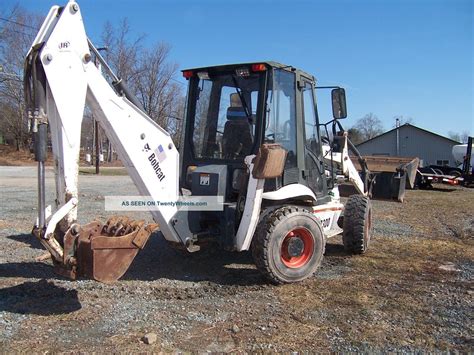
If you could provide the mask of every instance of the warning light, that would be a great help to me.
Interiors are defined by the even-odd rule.
[[[252,67],[252,71],[257,72],[262,71],[266,71],[266,67],[265,64],[253,64]]]
[[[194,74],[193,71],[183,71],[183,77],[187,79],[191,78],[193,75]]]

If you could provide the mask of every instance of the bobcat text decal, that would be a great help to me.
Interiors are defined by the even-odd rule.
[[[161,182],[165,179],[165,175],[163,171],[161,170],[160,163],[162,163],[166,158],[166,154],[161,144],[156,149],[152,151],[150,155],[148,156],[148,160],[154,170],[156,175]],[[151,151],[149,144],[145,144],[143,151],[147,153]]]

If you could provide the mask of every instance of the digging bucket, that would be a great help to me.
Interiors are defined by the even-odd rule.
[[[76,224],[71,227],[64,237],[64,259],[62,263],[55,261],[55,272],[73,279],[80,277],[90,278],[103,283],[112,283],[123,276],[140,250],[144,247],[151,233],[157,229],[159,225],[153,224],[145,225],[144,221],[137,221],[121,216],[113,216],[105,224],[95,221],[83,226]]]

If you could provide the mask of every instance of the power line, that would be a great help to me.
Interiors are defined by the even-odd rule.
[[[181,85],[186,86],[187,86],[187,84],[179,81],[177,79],[171,78],[170,78],[170,80],[175,82]]]
[[[175,119],[180,121],[183,120],[183,117],[180,117],[172,115],[166,115],[166,117]]]
[[[32,29],[36,31],[40,29],[29,25],[28,25],[21,23],[8,19],[1,17],[0,16],[0,20],[15,24],[20,26]]]
[[[4,28],[3,30],[19,34],[26,36],[33,36],[33,34],[32,33],[28,33],[21,31],[16,30],[8,28]]]
[[[6,18],[0,17],[0,20],[15,24],[23,27],[35,30],[39,30],[40,29],[29,25],[23,24],[16,21],[11,20]],[[28,35],[32,35],[30,34],[12,29],[6,28],[6,30],[8,30],[18,34]],[[185,87],[188,85],[176,79],[172,78],[171,79],[171,80]]]

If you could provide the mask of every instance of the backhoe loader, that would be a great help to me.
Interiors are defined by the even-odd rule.
[[[316,102],[316,80],[312,75],[288,65],[267,61],[187,69],[182,72],[189,85],[179,152],[169,133],[146,115],[123,81],[115,75],[86,35],[79,5],[71,0],[64,7],[52,6],[26,57],[24,70],[25,94],[35,145],[35,158],[38,163],[38,216],[33,233],[51,254],[56,272],[71,278],[85,277],[108,283],[118,280],[127,270],[138,251],[144,247],[151,233],[156,230],[173,246],[180,246],[190,252],[197,252],[205,242],[212,240],[226,250],[241,251],[251,250],[256,266],[269,281],[277,284],[295,282],[310,277],[321,264],[327,239],[341,234],[346,251],[355,254],[365,253],[369,245],[372,222],[370,195],[371,178],[365,162],[361,159],[362,172],[358,173],[349,157],[349,149],[358,155],[338,120],[347,116],[344,88],[330,86],[334,120],[320,125]],[[156,224],[148,224],[121,216],[112,217],[104,224],[96,220],[83,226],[77,223],[78,195],[78,167],[82,118],[86,104],[103,129],[141,195],[156,201],[176,201],[184,197],[219,197],[222,203],[214,210],[188,210],[174,203],[149,210]],[[47,153],[48,130],[51,138],[55,167],[56,198],[54,212],[46,205],[44,164]],[[341,202],[337,185],[343,181],[350,181],[358,192],[348,198],[345,208]]]

